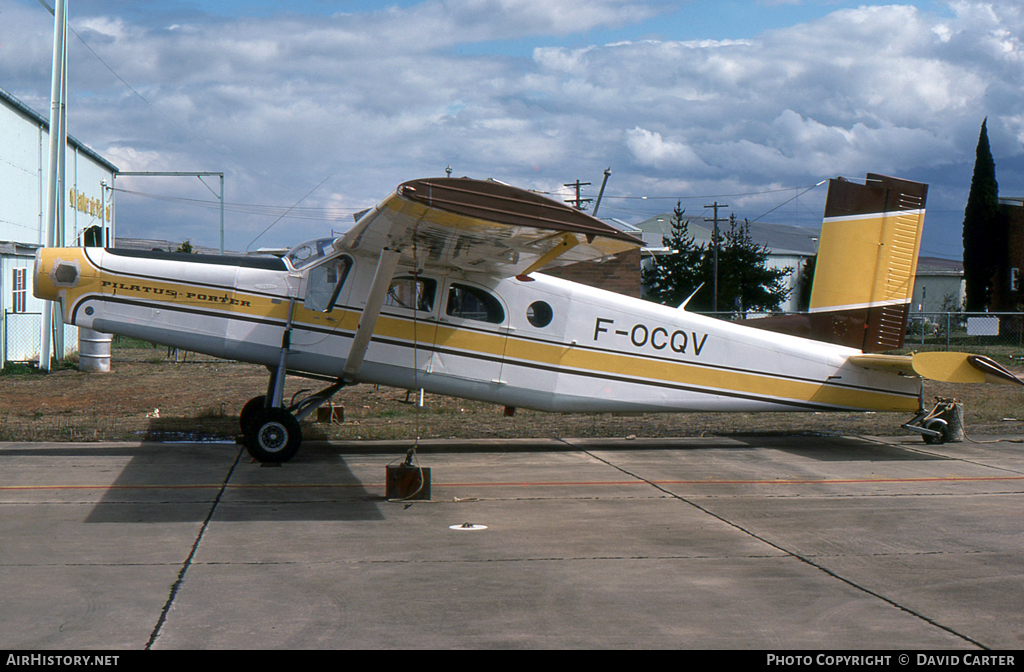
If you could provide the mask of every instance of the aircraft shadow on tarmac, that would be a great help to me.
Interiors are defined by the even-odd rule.
[[[252,461],[240,446],[228,444],[166,444],[144,443],[136,447],[94,448],[85,446],[47,451],[48,455],[73,457],[130,457],[129,461],[86,518],[87,523],[151,523],[204,522],[209,516],[213,522],[384,520],[379,504],[384,501],[382,487],[366,488],[346,464],[342,456],[312,449],[284,466],[266,467]],[[386,459],[382,459],[379,480],[383,482]]]
[[[65,460],[76,469],[96,468],[108,473],[107,458],[127,462],[85,519],[90,523],[127,523],[222,522],[294,521],[377,521],[385,518],[380,506],[384,503],[384,467],[399,460],[412,442],[395,441],[371,446],[357,441],[334,444],[313,441],[295,460],[278,467],[262,466],[251,460],[241,447],[227,443],[147,443],[112,446],[81,444],[45,448],[13,447],[3,450],[4,457],[29,456]],[[684,439],[545,441],[460,442],[458,446],[428,442],[420,448],[421,464],[430,467],[430,453],[525,452],[571,450],[776,450],[814,460],[835,462],[908,461],[949,459],[916,449],[917,444],[898,445],[854,436],[762,433]],[[373,483],[364,483],[350,470],[345,457],[375,455],[380,457],[380,477]]]
[[[750,447],[766,448],[825,462],[864,462],[927,461],[946,460],[951,458],[918,450],[925,446],[917,437],[907,436],[907,445],[881,442],[877,440],[855,436],[847,436],[835,434],[806,434],[765,433],[754,435],[734,435],[735,439],[749,443]]]

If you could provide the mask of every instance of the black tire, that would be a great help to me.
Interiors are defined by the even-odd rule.
[[[950,437],[950,432],[947,421],[940,419],[933,419],[925,424],[924,428],[940,432],[940,436],[936,437],[927,435],[923,435],[923,439],[926,444],[933,445],[938,445],[946,443]]]
[[[300,424],[291,413],[281,408],[270,408],[258,411],[251,424],[250,431],[245,433],[245,444],[247,452],[257,461],[265,463],[282,463],[291,460],[299,450],[302,440]]]
[[[260,395],[249,400],[243,407],[240,412],[239,418],[239,422],[242,433],[246,435],[249,433],[252,424],[255,419],[258,412],[264,410],[266,397],[265,395]]]

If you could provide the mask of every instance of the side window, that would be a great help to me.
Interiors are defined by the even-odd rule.
[[[348,257],[341,257],[329,261],[310,270],[304,304],[307,309],[322,312],[331,312],[340,294],[352,264],[352,260]]]
[[[499,300],[489,293],[479,288],[453,283],[450,287],[446,308],[446,314],[453,317],[499,324],[503,322],[505,318],[504,310]]]
[[[543,301],[537,301],[530,304],[527,310],[527,318],[531,325],[538,328],[544,328],[550,324],[554,315],[552,307],[547,303]]]
[[[433,310],[436,287],[436,281],[431,279],[417,279],[410,276],[393,280],[390,286],[384,305],[428,312]]]

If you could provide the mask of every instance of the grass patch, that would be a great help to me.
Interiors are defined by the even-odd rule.
[[[155,349],[159,347],[165,347],[149,341],[120,335],[114,335],[112,341],[112,346],[121,349]]]
[[[23,376],[38,373],[38,369],[34,364],[7,362],[0,371],[0,375],[7,376]]]

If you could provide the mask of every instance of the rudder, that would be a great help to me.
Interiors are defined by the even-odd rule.
[[[839,179],[830,181],[816,266],[809,311],[811,315],[831,315],[854,329],[843,344],[869,352],[896,349],[903,345],[912,297],[925,211],[927,184],[869,173],[863,185]]]
[[[748,325],[874,352],[897,349],[903,345],[912,297],[925,211],[927,184],[869,173],[863,185],[840,178],[830,180],[816,264],[809,310],[806,315],[775,317],[747,321]]]

